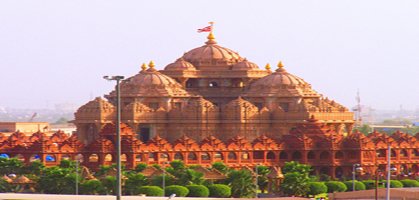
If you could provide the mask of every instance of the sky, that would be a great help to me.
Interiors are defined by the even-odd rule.
[[[197,33],[196,29],[207,26],[209,21],[215,21],[214,33],[218,44],[236,51],[262,68],[269,62],[274,67],[279,60],[283,61],[287,71],[308,81],[316,91],[348,107],[354,106],[356,93],[359,88],[362,103],[378,109],[419,109],[419,1],[353,0],[303,0],[247,1],[243,0],[181,1],[138,1],[74,0],[70,1],[50,0],[28,1],[1,0],[0,7],[0,107],[17,108],[46,108],[65,103],[80,106],[96,96],[102,96],[112,90],[114,83],[105,81],[102,77],[106,75],[123,75],[129,77],[139,72],[141,63],[153,60],[159,70],[182,56],[184,52],[204,44],[207,34]]]

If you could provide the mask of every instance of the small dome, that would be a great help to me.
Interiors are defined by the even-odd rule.
[[[148,69],[144,69],[137,74],[122,81],[121,84],[121,97],[133,97],[168,96],[190,96],[177,81],[170,77],[161,73],[154,68],[154,63],[151,63]],[[112,91],[109,96],[114,97],[116,96],[115,91]]]
[[[236,64],[232,67],[232,70],[242,71],[253,70],[258,70],[259,68],[256,64],[248,61],[246,60],[248,59],[244,59],[244,60]]]
[[[210,65],[214,66],[215,65],[233,65],[243,60],[243,58],[236,52],[227,48],[219,46],[216,42],[214,37],[211,32],[205,45],[191,50],[185,53],[182,58],[187,61],[191,63],[195,66]]]
[[[282,63],[280,63],[277,70],[273,73],[258,80],[251,84],[249,90],[247,91],[245,96],[261,95],[275,96],[319,96],[315,91],[311,89],[311,85],[309,84],[299,77],[289,73],[283,68]]]
[[[196,68],[190,63],[186,61],[182,58],[180,58],[175,61],[175,62],[170,64],[165,67],[165,70],[171,71],[175,71],[192,70],[196,70]]]

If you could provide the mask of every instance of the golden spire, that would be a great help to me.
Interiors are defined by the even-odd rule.
[[[147,68],[146,62],[145,64],[144,62],[141,66],[142,71],[146,70]]]
[[[211,26],[211,30],[208,36],[207,35],[208,42],[207,40],[206,44],[216,44],[215,37],[213,33],[214,27],[214,22],[209,22],[210,26]]]
[[[150,61],[148,66],[149,66],[150,69],[154,69],[155,65],[154,61]]]
[[[267,63],[265,67],[265,68],[269,73],[271,71],[271,67],[269,63]]]
[[[277,67],[279,68],[275,71],[285,71],[284,66],[282,62],[283,61],[279,61]]]

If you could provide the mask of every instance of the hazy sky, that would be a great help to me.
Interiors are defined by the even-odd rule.
[[[291,0],[287,1],[228,1],[224,0],[198,1],[104,1],[75,1],[33,1],[1,0],[0,8],[0,107],[29,108],[42,108],[59,103],[85,104],[91,97],[104,95],[112,89],[113,84],[102,79],[103,75],[119,75],[132,76],[140,70],[140,64],[154,60],[159,69],[174,61],[186,51],[204,44],[207,33],[197,33],[195,29],[205,27],[209,21],[215,21],[215,35],[219,44],[239,52],[239,54],[263,68],[268,62],[275,67],[278,60],[282,60],[287,70],[311,83],[315,90],[347,106],[354,106],[356,90],[360,90],[362,103],[380,109],[398,109],[400,105],[408,109],[419,108],[419,1],[350,0],[310,1]]]

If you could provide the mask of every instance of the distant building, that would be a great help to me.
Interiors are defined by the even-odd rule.
[[[8,133],[19,132],[17,131],[24,133],[32,133],[40,131],[45,132],[49,132],[50,130],[50,126],[48,122],[0,122],[0,133]]]

